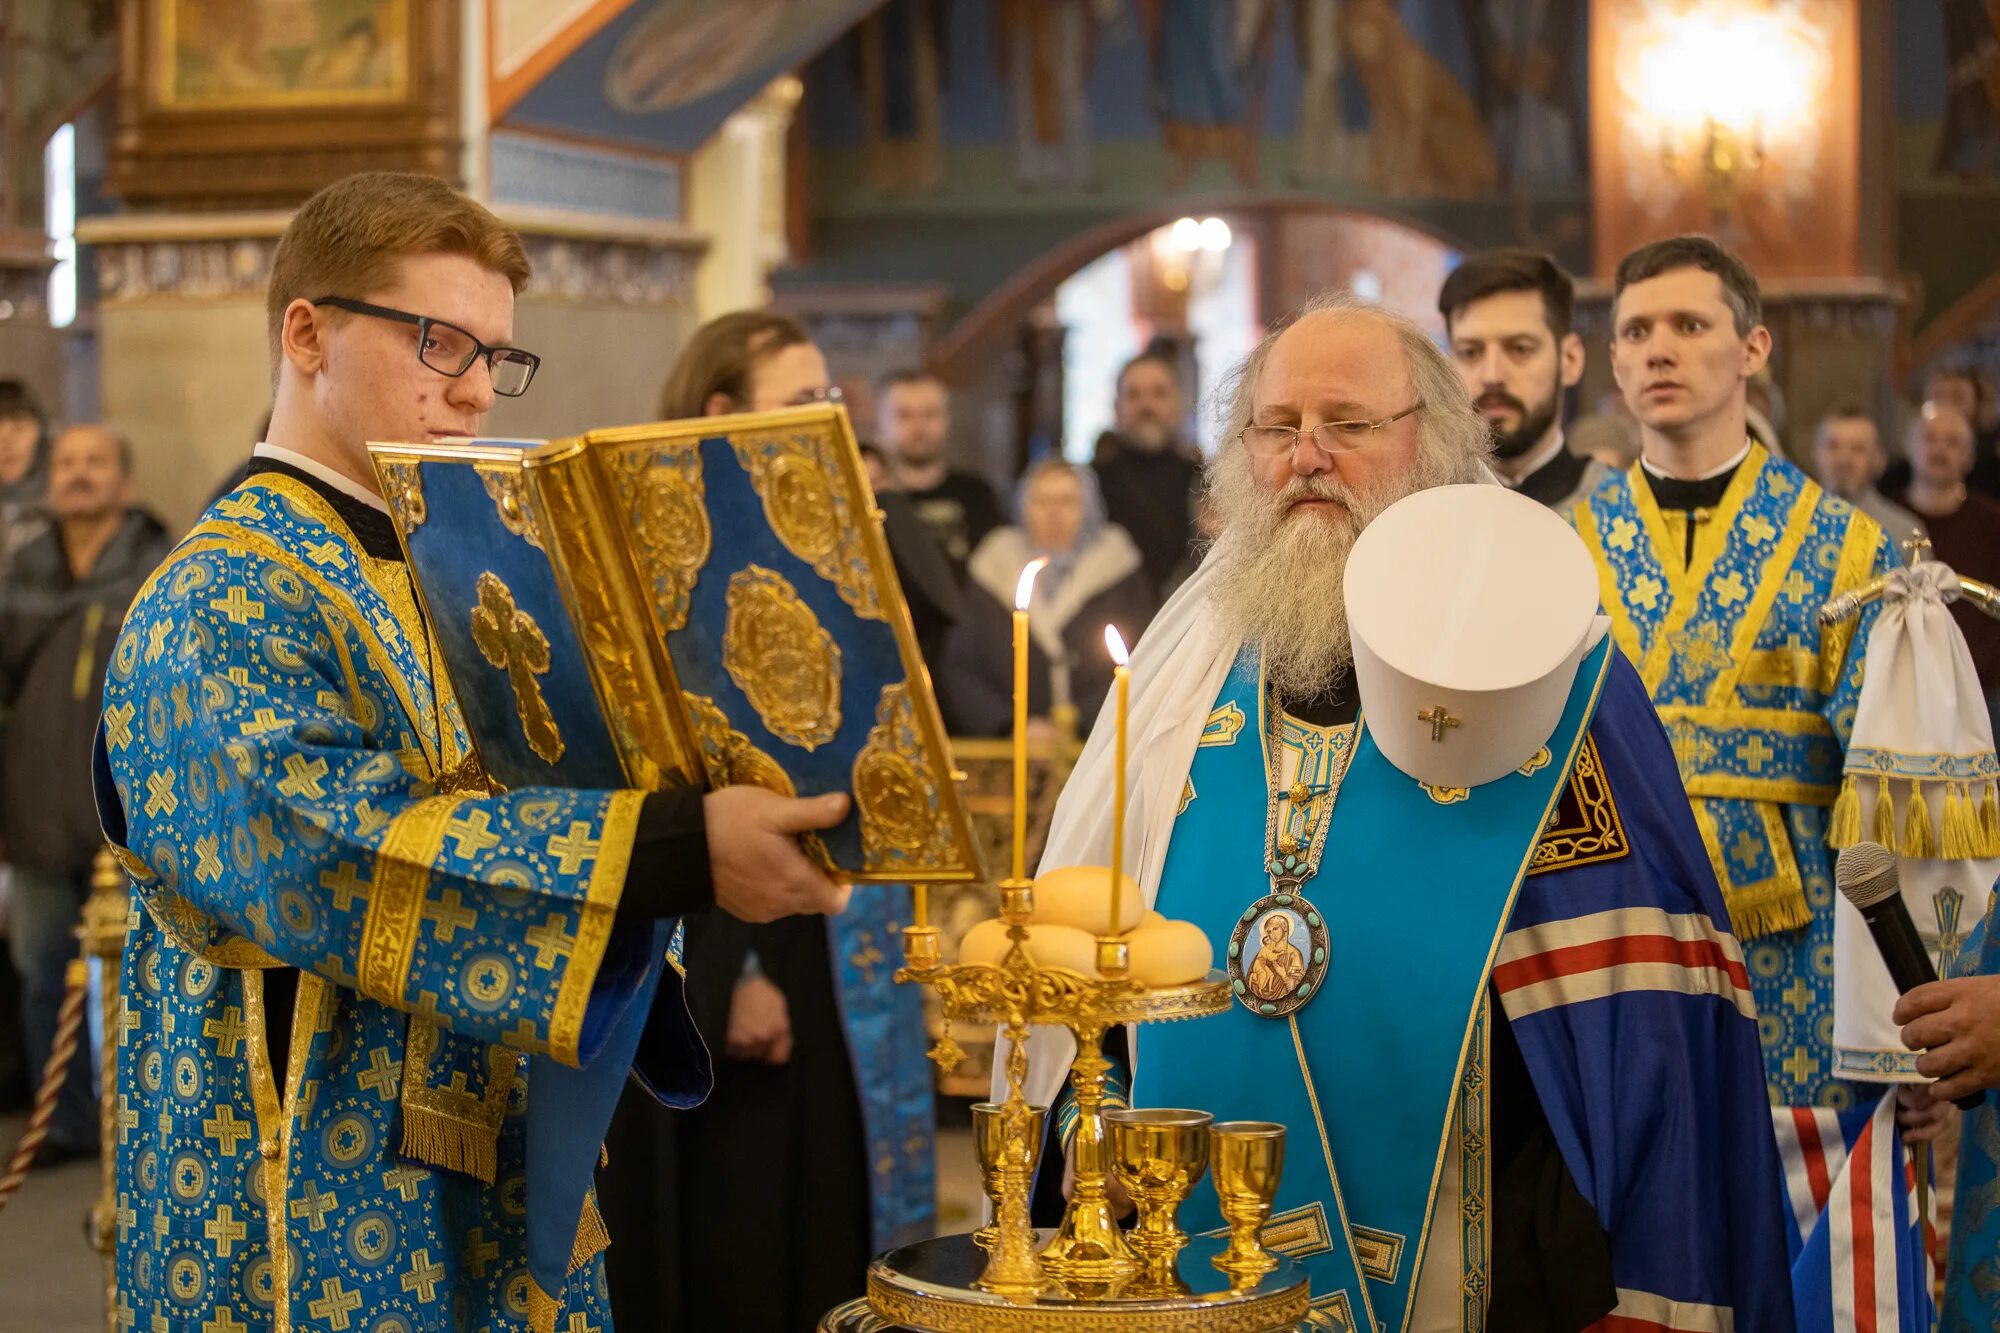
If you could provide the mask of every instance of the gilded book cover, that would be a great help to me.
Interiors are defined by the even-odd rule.
[[[854,793],[853,813],[807,846],[831,870],[862,883],[974,880],[981,872],[934,700],[844,409],[822,406],[606,430],[555,442],[481,440],[369,446],[438,647],[488,774],[501,785],[657,786],[676,781],[753,782],[789,794]]]

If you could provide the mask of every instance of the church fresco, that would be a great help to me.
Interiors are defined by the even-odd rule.
[[[864,214],[873,205],[1045,209],[1065,199],[1092,205],[1153,202],[1165,194],[1300,189],[1351,199],[1441,200],[1543,195],[1578,198],[1585,192],[1584,7],[1580,0],[1464,0],[1452,5],[1386,0],[963,0],[946,8],[930,0],[892,0],[807,68],[807,124],[815,152],[815,206]],[[884,171],[895,109],[912,125],[938,126],[928,171]]]

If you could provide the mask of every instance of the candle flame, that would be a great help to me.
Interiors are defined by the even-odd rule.
[[[1016,611],[1026,611],[1029,606],[1036,577],[1049,562],[1048,557],[1039,557],[1029,562],[1023,569],[1018,582],[1014,605]]]
[[[1125,644],[1115,625],[1106,624],[1104,638],[1107,650],[1116,665],[1122,667],[1129,666],[1129,654]]]

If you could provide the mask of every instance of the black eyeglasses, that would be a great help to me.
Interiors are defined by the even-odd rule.
[[[494,393],[503,396],[520,396],[527,390],[539,365],[539,356],[517,348],[489,346],[464,329],[444,321],[355,300],[330,296],[314,299],[310,304],[331,307],[352,313],[415,326],[419,332],[417,343],[418,358],[425,366],[451,378],[460,377],[482,358],[486,361]]]

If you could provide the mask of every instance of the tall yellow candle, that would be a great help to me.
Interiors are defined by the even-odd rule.
[[[1126,773],[1129,690],[1129,653],[1115,626],[1107,625],[1105,629],[1105,643],[1114,663],[1115,718],[1114,781],[1114,814],[1111,857],[1110,922],[1112,934],[1122,934],[1123,853],[1126,800]]]
[[[1017,881],[1025,879],[1026,805],[1026,742],[1028,687],[1028,609],[1036,576],[1048,562],[1046,558],[1036,558],[1025,566],[1018,580],[1012,626],[1014,663],[1013,688],[1013,819],[1012,878]]]

